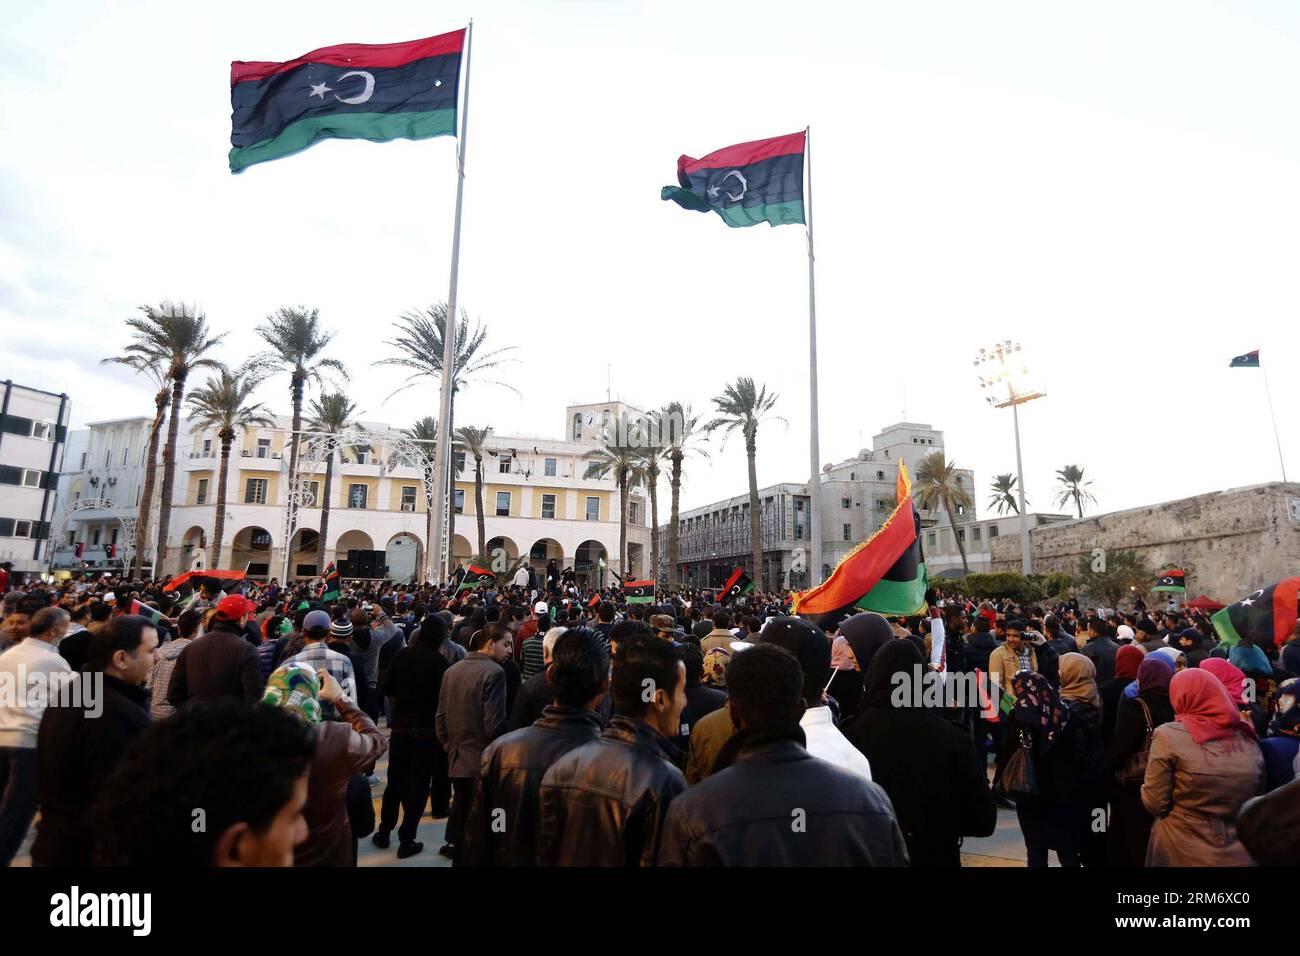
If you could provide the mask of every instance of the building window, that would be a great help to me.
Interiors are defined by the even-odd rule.
[[[629,521],[630,524],[638,524],[638,505],[634,502],[630,502],[628,507]]]
[[[107,468],[111,465],[111,449],[106,449],[104,463],[104,467]]]
[[[405,512],[414,512],[416,509],[416,500],[417,488],[414,486],[403,486],[401,489],[401,510]]]
[[[591,521],[599,521],[599,507],[600,501],[599,497],[590,496],[586,498],[586,520]]]
[[[84,471],[86,469],[87,461],[87,452],[82,452],[80,460],[80,470]]]
[[[545,519],[554,519],[556,506],[556,494],[542,494],[541,517]]]
[[[965,529],[963,528],[959,528],[956,533],[958,542],[965,544],[966,540]]]
[[[501,455],[498,457],[499,467],[499,473],[504,474],[509,474],[511,471],[512,458],[508,455]]]
[[[990,539],[995,538],[999,536],[999,530],[997,525],[989,525],[988,536]]]
[[[110,535],[110,543],[114,545],[118,543],[120,528],[112,528]]]
[[[508,516],[510,513],[511,493],[504,491],[498,491],[496,495],[496,510],[495,512],[497,516]]]
[[[22,469],[21,481],[22,487],[39,488],[41,484],[41,471],[33,469]]]
[[[936,534],[932,532],[927,534],[927,546],[933,549],[936,545]]]
[[[267,495],[268,483],[267,479],[253,478],[248,478],[246,486],[245,503],[254,504],[265,504],[267,501]]]
[[[321,503],[320,492],[320,482],[317,480],[303,482],[304,499],[303,497],[304,506],[309,507],[315,506],[319,507]]]
[[[211,457],[212,445],[212,441],[206,438],[203,442],[203,446],[202,451],[203,457]]]
[[[878,470],[876,474],[877,476],[877,480],[884,480],[884,471]]]
[[[843,509],[847,509],[851,508],[851,499],[844,496],[841,500],[841,504]]]
[[[463,514],[464,512],[465,491],[462,489],[456,489],[454,496],[454,509],[457,514]]]
[[[27,538],[31,536],[31,532],[32,522],[25,520],[19,520],[15,522],[14,537],[23,538]]]
[[[466,463],[466,451],[456,451],[454,457],[456,474],[464,471]]]
[[[47,422],[33,421],[31,425],[30,437],[40,440],[48,441],[53,439],[53,428],[52,424]]]
[[[101,530],[97,528],[92,533],[92,546],[99,546],[101,542]]]
[[[355,453],[356,455],[356,463],[363,466],[369,462],[370,452],[369,450],[360,449],[356,449]]]
[[[572,441],[577,442],[581,440],[582,434],[582,417],[580,413],[575,413],[572,420],[572,430],[571,435]]]
[[[556,476],[557,472],[557,460],[554,458],[546,458],[544,461],[544,475],[550,477]]]
[[[208,493],[209,481],[206,477],[198,480],[196,495],[196,499],[195,504],[202,505],[206,504]]]
[[[257,439],[256,457],[264,459],[269,457],[271,442],[269,438]]]
[[[842,525],[842,530],[843,540],[847,542],[852,540],[852,528],[850,523],[846,523]]]
[[[368,497],[368,487],[364,484],[349,484],[348,508],[353,509],[366,509]]]
[[[977,526],[972,528],[972,539],[975,543],[981,541],[981,529]]]
[[[124,448],[123,451],[121,464],[124,468],[128,462],[129,448]]]

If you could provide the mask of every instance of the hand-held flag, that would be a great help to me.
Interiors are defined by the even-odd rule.
[[[232,146],[228,159],[233,174],[251,165],[287,156],[328,138],[363,139],[375,142],[455,135],[461,60],[466,31],[462,29],[434,37],[392,44],[344,44],[322,48],[286,62],[233,62],[231,66]]]

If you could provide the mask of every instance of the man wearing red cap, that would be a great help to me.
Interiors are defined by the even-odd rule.
[[[230,595],[219,601],[210,630],[187,646],[177,658],[169,688],[153,688],[155,694],[166,693],[168,702],[178,709],[191,700],[219,698],[241,699],[252,704],[261,699],[264,689],[259,659],[253,646],[243,636],[243,629],[257,605],[240,595]]]

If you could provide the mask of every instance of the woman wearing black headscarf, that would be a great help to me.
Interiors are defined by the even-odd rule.
[[[894,639],[893,629],[884,617],[873,612],[863,612],[844,619],[841,623],[832,648],[832,665],[835,671],[825,692],[837,702],[842,722],[852,717],[858,710],[866,675],[873,657],[878,650]]]
[[[976,756],[969,735],[936,712],[916,704],[926,689],[915,684],[927,670],[920,652],[911,641],[890,639],[871,655],[858,715],[841,726],[842,733],[869,759],[873,781],[883,787],[891,799],[914,866],[959,866],[962,836],[990,836],[996,825],[996,809],[981,760]]]
[[[1153,818],[1145,809],[1140,796],[1143,777],[1138,775],[1141,762],[1133,759],[1148,748],[1150,736],[1156,727],[1173,720],[1174,714],[1169,697],[1169,685],[1176,671],[1166,655],[1152,654],[1142,660],[1137,671],[1137,693],[1133,698],[1121,697],[1113,734],[1106,752],[1104,768],[1110,781],[1110,818],[1108,828],[1107,865],[1119,867],[1144,867]]]

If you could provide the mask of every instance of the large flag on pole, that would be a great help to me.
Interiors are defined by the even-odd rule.
[[[398,139],[419,139],[456,134],[461,59],[466,33],[464,29],[434,37],[392,44],[347,44],[325,47],[284,62],[232,62],[231,67],[232,132],[229,165],[234,174],[252,165],[290,155],[327,138],[363,139],[378,143]]]
[[[916,613],[924,607],[927,576],[919,535],[919,517],[912,499],[910,478],[905,463],[900,460],[896,488],[897,506],[879,530],[845,557],[827,580],[817,587],[795,595],[793,613],[805,615],[819,615],[837,612],[852,606],[885,614],[907,615]]]
[[[1259,350],[1255,350],[1235,357],[1230,361],[1230,368],[1243,367],[1260,367]]]
[[[771,226],[805,223],[803,190],[806,132],[802,132],[726,147],[698,159],[683,155],[678,160],[678,186],[663,186],[660,198],[673,201],[684,208],[702,212],[714,211],[730,227],[744,227],[766,222]]]
[[[1300,608],[1300,577],[1292,577],[1258,590],[1217,612],[1210,619],[1222,643],[1230,647],[1238,645],[1243,636],[1248,636],[1255,645],[1275,644],[1280,647],[1289,637],[1294,630]]]

